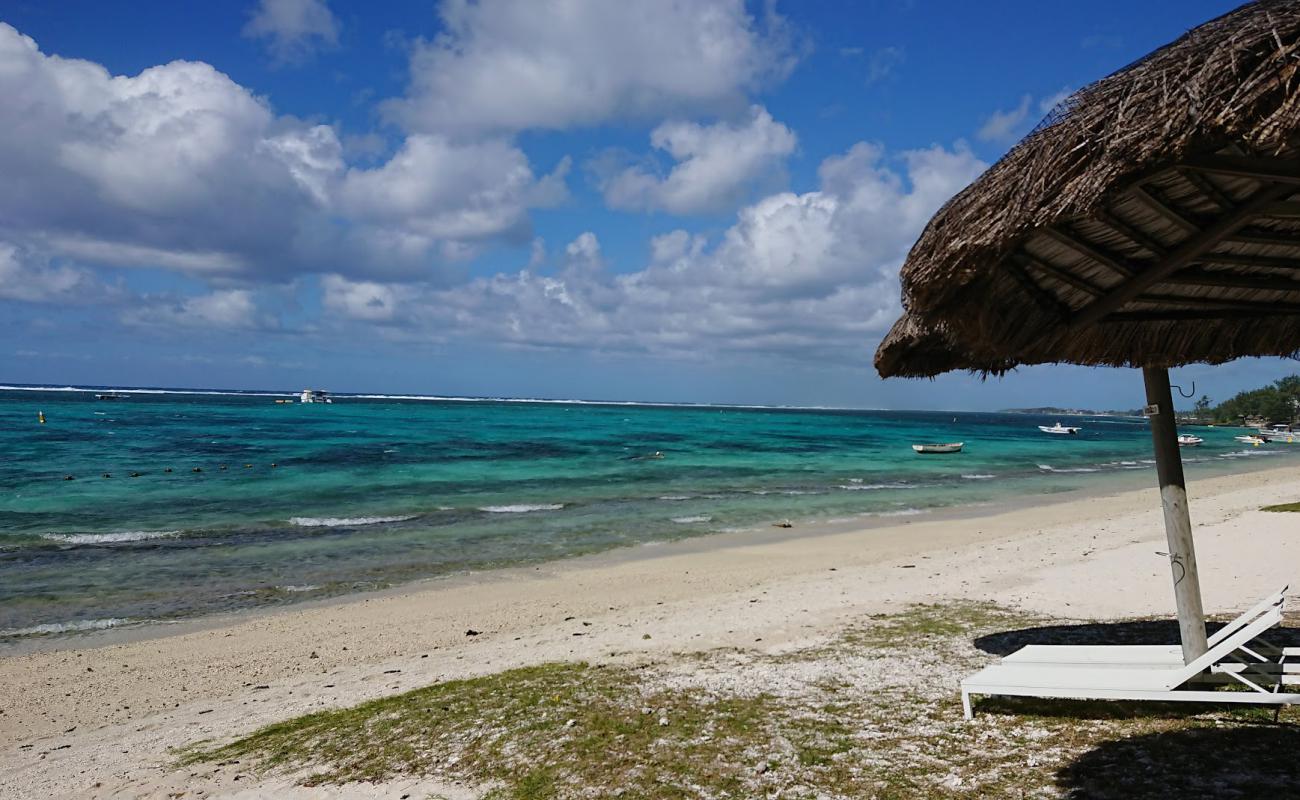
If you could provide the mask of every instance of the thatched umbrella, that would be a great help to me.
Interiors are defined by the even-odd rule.
[[[1060,363],[1140,367],[1144,371],[1185,659],[1205,652],[1205,629],[1167,368],[1193,362],[1219,363],[1243,356],[1296,355],[1300,342],[1300,0],[1259,0],[1204,24],[1141,60],[1075,93],[992,168],[937,212],[911,251],[901,273],[906,312],[880,346],[875,363],[882,376],[930,376],[957,368],[999,374],[1019,364]]]

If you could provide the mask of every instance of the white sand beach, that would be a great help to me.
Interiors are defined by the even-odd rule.
[[[854,622],[914,604],[973,599],[1062,618],[1084,620],[1172,614],[1172,594],[1157,492],[1154,488],[1101,496],[1083,496],[980,516],[896,518],[886,527],[852,530],[798,528],[766,535],[727,534],[546,564],[430,581],[334,603],[217,620],[200,628],[131,641],[94,637],[66,640],[59,649],[0,658],[0,796],[11,798],[78,797],[260,797],[477,796],[472,788],[410,782],[294,790],[288,777],[248,775],[232,769],[176,769],[173,749],[201,740],[222,741],[291,716],[361,701],[441,681],[556,660],[622,663],[726,647],[772,653],[832,636]],[[1262,505],[1300,500],[1300,474],[1287,467],[1193,482],[1190,489],[1206,609],[1215,614],[1245,607],[1270,589],[1300,579],[1300,515],[1258,511]]]

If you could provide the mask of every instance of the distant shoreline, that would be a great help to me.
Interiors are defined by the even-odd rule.
[[[1050,407],[984,410],[941,408],[888,408],[865,406],[749,404],[728,402],[688,402],[568,398],[447,395],[407,393],[345,392],[330,391],[331,397],[370,400],[400,400],[444,402],[521,403],[651,407],[656,408],[725,408],[762,410],[874,412],[979,414],[998,413],[1141,418],[1137,411],[1096,411]],[[0,391],[67,393],[115,392],[125,394],[254,397],[286,398],[299,396],[302,390],[250,389],[218,389],[183,387],[139,387],[108,385],[51,385],[11,383],[0,385]]]

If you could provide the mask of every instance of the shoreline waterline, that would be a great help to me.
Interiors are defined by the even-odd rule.
[[[308,598],[289,605],[267,605],[176,619],[152,620],[115,620],[113,625],[93,625],[71,630],[0,640],[0,659],[47,653],[77,651],[171,639],[189,634],[221,630],[300,613],[343,611],[370,603],[405,598],[433,597],[447,592],[484,591],[520,580],[534,580],[538,574],[552,575],[613,569],[648,562],[713,556],[746,548],[785,547],[848,536],[865,535],[864,553],[884,543],[878,536],[900,535],[912,526],[968,527],[978,522],[1029,513],[1051,514],[1060,508],[1107,499],[1135,509],[1160,512],[1157,486],[1137,487],[1118,479],[1133,477],[1131,473],[1111,481],[1096,481],[1058,493],[1005,497],[993,502],[937,508],[915,516],[864,515],[848,519],[794,519],[792,529],[771,525],[686,536],[668,541],[643,542],[594,552],[424,577],[386,587]],[[1191,476],[1188,481],[1194,528],[1197,522],[1196,498],[1259,484],[1269,485],[1296,477],[1294,467],[1260,462],[1247,469],[1210,476]],[[1162,527],[1151,532],[1163,536]]]
[[[1039,434],[1034,415],[627,405],[496,403],[342,399],[333,404],[275,404],[265,396],[152,394],[103,403],[84,393],[0,392],[0,515],[0,642],[68,635],[96,620],[128,620],[117,629],[352,595],[426,579],[768,527],[787,518],[805,529],[828,523],[868,526],[1038,497],[1137,486],[1152,470],[1149,432],[1143,420],[1091,417],[1077,438]],[[1300,444],[1244,449],[1229,430],[1205,430],[1205,445],[1183,454],[1191,476],[1231,473],[1300,458]],[[917,457],[908,442],[939,440],[949,434],[969,444],[961,454]]]
[[[0,657],[0,763],[22,796],[54,796],[72,787],[99,787],[88,795],[168,796],[176,750],[203,740],[224,740],[322,708],[342,708],[420,687],[554,662],[627,665],[661,662],[694,669],[696,653],[781,654],[823,642],[920,604],[939,613],[953,603],[984,603],[1063,622],[1172,616],[1171,577],[1155,487],[1099,495],[1045,496],[1026,507],[952,519],[931,515],[889,519],[880,527],[839,532],[801,527],[715,536],[430,581],[365,595],[185,623],[141,641],[93,638],[65,648]],[[1295,470],[1275,469],[1191,481],[1192,510],[1206,610],[1227,617],[1252,605],[1268,590],[1294,581],[1300,550],[1293,515],[1262,512],[1260,507],[1300,497],[1300,477]]]

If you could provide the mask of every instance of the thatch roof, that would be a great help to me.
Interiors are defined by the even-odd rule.
[[[877,352],[881,375],[932,375],[955,367],[998,373],[1017,363],[1067,362],[1098,365],[1169,366],[1198,361],[1216,363],[1247,355],[1294,355],[1300,348],[1300,36],[1300,0],[1260,0],[1202,25],[1160,50],[1072,95],[1008,154],[933,216],[901,270],[906,313]]]

